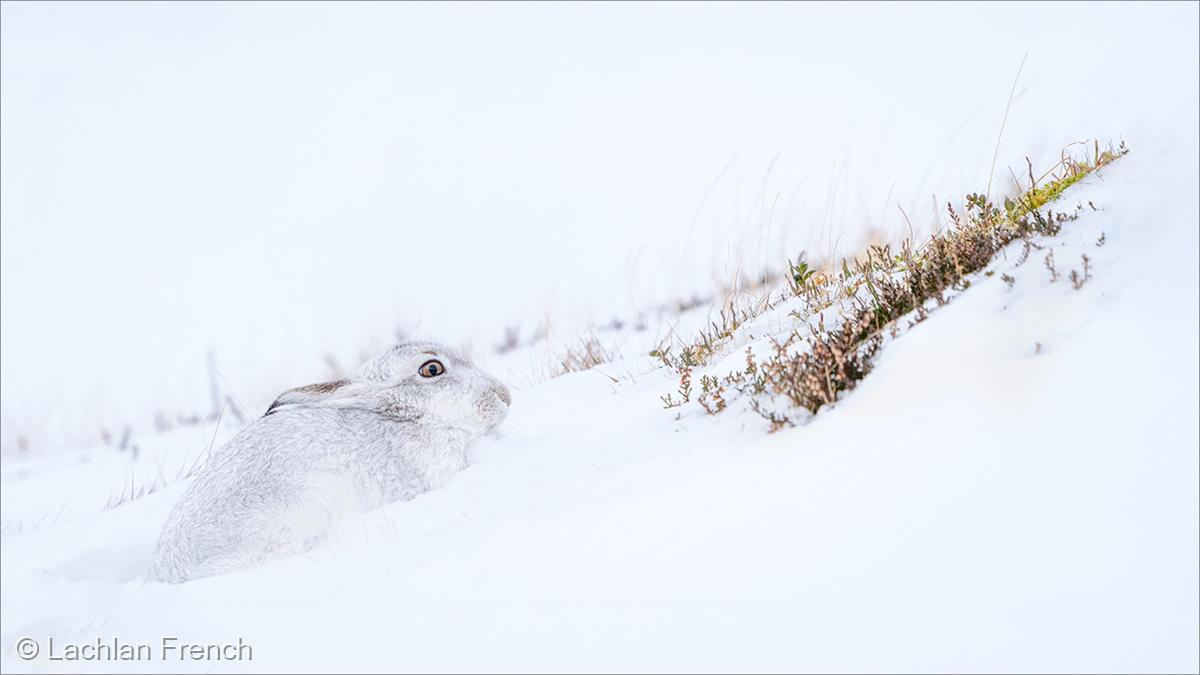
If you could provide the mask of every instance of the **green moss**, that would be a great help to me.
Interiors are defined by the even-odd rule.
[[[1073,163],[1069,166],[1066,175],[1055,178],[1040,186],[1036,186],[1021,195],[1017,200],[1005,199],[1005,210],[1010,220],[1016,220],[1037,210],[1058,199],[1064,191],[1101,167],[1110,163],[1127,152],[1122,143],[1120,150],[1099,152],[1095,159],[1089,162]]]

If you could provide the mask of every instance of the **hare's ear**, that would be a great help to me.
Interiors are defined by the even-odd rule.
[[[289,390],[280,395],[269,407],[264,416],[269,415],[285,407],[304,405],[319,405],[335,398],[351,383],[347,380],[338,380],[336,381],[307,385]]]

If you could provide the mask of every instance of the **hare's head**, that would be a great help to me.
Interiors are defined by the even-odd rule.
[[[442,425],[474,433],[484,433],[499,424],[507,413],[511,400],[510,392],[505,385],[473,364],[467,357],[446,346],[429,342],[411,342],[398,345],[367,361],[357,376],[349,379],[305,386],[286,391],[272,405],[266,414],[297,407],[355,408],[370,411],[395,420]]]

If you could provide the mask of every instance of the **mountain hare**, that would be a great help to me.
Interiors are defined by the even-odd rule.
[[[506,416],[511,400],[508,388],[458,353],[440,344],[414,342],[399,345],[367,361],[358,377],[296,388],[282,394],[262,417],[249,425],[209,459],[166,519],[150,568],[151,578],[174,583],[249,567],[267,559],[312,549],[335,533],[341,515],[366,511],[440,487],[467,466],[467,443],[495,427]]]

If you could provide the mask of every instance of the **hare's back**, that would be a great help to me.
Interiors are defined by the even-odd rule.
[[[339,512],[352,507],[345,472],[335,459],[337,447],[346,443],[345,431],[329,424],[317,429],[303,423],[303,415],[281,414],[262,418],[237,434],[204,465],[167,518],[152,565],[152,576],[169,581],[180,581],[243,568],[275,555],[309,547],[324,538],[331,518],[339,517]],[[309,426],[307,434],[296,428]]]

